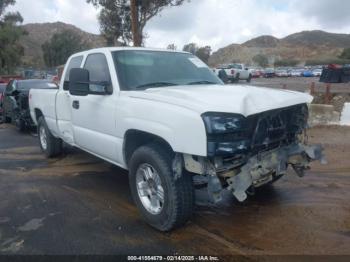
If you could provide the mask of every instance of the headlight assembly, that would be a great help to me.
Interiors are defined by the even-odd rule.
[[[242,115],[235,114],[219,113],[206,113],[202,115],[203,120],[205,124],[206,130],[208,134],[223,134],[232,133],[244,129],[245,119]]]

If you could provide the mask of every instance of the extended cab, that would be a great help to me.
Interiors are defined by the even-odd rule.
[[[231,64],[221,65],[219,66],[213,71],[217,74],[215,75],[220,75],[220,71],[223,70],[224,70],[226,74],[229,81],[233,82],[237,82],[240,80],[245,80],[248,82],[250,82],[252,78],[252,73],[244,64],[240,64],[234,63],[235,64]]]
[[[240,201],[244,201],[254,189],[273,182],[287,173],[288,165],[301,177],[311,161],[323,159],[321,146],[307,146],[303,139],[308,117],[308,105],[313,97],[303,93],[246,86],[225,86],[201,60],[189,53],[137,48],[102,48],[79,53],[70,57],[64,70],[59,90],[30,90],[30,109],[33,120],[38,126],[39,143],[47,157],[54,157],[62,153],[62,141],[128,170],[131,190],[135,202],[146,221],[158,230],[167,231],[185,223],[192,214],[194,202],[194,189],[206,187],[213,202],[220,201],[222,192],[227,189]]]

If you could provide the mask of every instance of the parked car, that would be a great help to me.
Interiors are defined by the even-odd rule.
[[[214,202],[220,201],[223,192],[229,190],[240,202],[247,199],[247,191],[274,182],[286,173],[288,166],[292,166],[298,175],[302,176],[310,161],[322,158],[322,147],[306,145],[300,137],[307,125],[308,111],[307,103],[312,101],[312,96],[304,93],[238,85],[234,88],[224,85],[212,71],[196,57],[187,52],[172,52],[148,49],[118,47],[97,49],[79,53],[69,58],[58,90],[30,90],[30,112],[33,120],[38,126],[38,140],[43,153],[48,157],[54,157],[62,153],[62,142],[82,149],[129,171],[129,178],[132,196],[139,210],[147,222],[158,230],[167,231],[184,224],[190,217],[194,208],[194,185],[207,188],[209,195]]]
[[[313,71],[309,70],[304,70],[301,75],[301,76],[306,77],[314,77]]]
[[[313,76],[318,77],[320,77],[322,75],[322,71],[324,70],[321,69],[314,69],[312,72]]]
[[[255,68],[250,70],[253,78],[259,78],[263,76],[263,70],[261,69],[257,69]]]
[[[48,89],[57,88],[57,85],[50,82],[46,80],[11,80],[7,85],[5,93],[3,111],[5,122],[9,123],[13,123],[20,131],[24,131],[25,129],[35,127],[34,123],[31,118],[29,109],[28,98],[30,89]]]
[[[289,75],[288,71],[286,70],[276,70],[275,73],[276,76],[279,77],[288,77]]]
[[[303,72],[303,70],[301,69],[293,69],[290,71],[290,75],[293,77],[301,77]]]
[[[272,68],[268,68],[264,70],[263,77],[266,78],[271,78],[275,77],[275,70]]]
[[[0,122],[1,124],[4,120],[3,113],[3,105],[4,95],[6,87],[6,84],[0,84]]]
[[[239,64],[236,63],[232,64],[222,65],[214,69],[214,73],[219,76],[219,74],[221,70],[225,70],[227,76],[229,81],[233,82],[237,82],[240,80],[245,80],[248,82],[250,82],[252,78],[252,75],[250,71],[244,64]]]

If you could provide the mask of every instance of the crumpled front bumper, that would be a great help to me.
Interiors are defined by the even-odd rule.
[[[292,166],[295,171],[299,176],[303,176],[305,170],[309,169],[309,165],[311,161],[319,160],[322,163],[326,163],[325,157],[323,153],[323,149],[321,145],[317,145],[309,146],[301,144],[294,144],[288,146],[282,147],[272,151],[264,152],[250,158],[246,164],[240,168],[240,172],[237,174],[227,179],[228,186],[226,189],[230,190],[237,199],[239,201],[244,201],[247,197],[247,190],[251,187],[258,187],[272,181],[276,175],[278,176],[286,174],[289,165]]]

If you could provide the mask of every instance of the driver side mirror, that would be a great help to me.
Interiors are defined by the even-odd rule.
[[[71,95],[78,96],[87,96],[89,93],[89,86],[90,78],[89,71],[85,69],[79,68],[73,68],[70,70],[69,77],[69,92]]]
[[[69,79],[69,91],[71,95],[80,96],[86,96],[90,94],[95,95],[109,95],[113,93],[112,85],[111,85],[110,81],[90,81],[90,74],[88,70],[86,69],[78,68],[74,68],[70,70]]]

